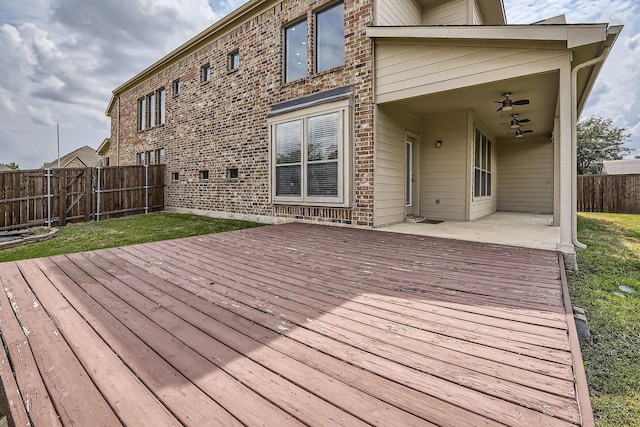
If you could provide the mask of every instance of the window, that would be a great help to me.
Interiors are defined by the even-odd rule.
[[[307,75],[307,19],[285,28],[285,77],[285,82],[291,82]]]
[[[156,152],[155,157],[157,164],[164,164],[165,162],[165,150],[163,149],[157,149]]]
[[[350,200],[350,134],[349,101],[344,100],[282,115],[270,123],[272,151],[272,198],[274,203],[290,203],[316,205],[334,205],[347,206]]]
[[[164,88],[162,88],[157,91],[158,107],[158,124],[163,124],[165,123],[166,115],[165,110],[166,112],[166,92]]]
[[[208,180],[209,178],[209,171],[207,170],[203,170],[199,171],[199,178],[202,180]]]
[[[154,127],[157,125],[165,123],[166,113],[165,115],[166,107],[166,94],[164,88],[160,88],[155,92],[150,94],[145,97],[138,100],[138,130],[140,131]]]
[[[172,172],[171,175],[171,180],[174,181],[178,181],[179,179],[179,173],[177,172]]]
[[[180,94],[181,90],[181,83],[180,79],[177,79],[173,81],[172,86],[173,90],[173,94],[174,96],[178,96]]]
[[[148,121],[147,119],[149,126],[147,127],[152,127],[156,126],[156,106],[157,108],[156,101],[156,95],[157,94],[153,93],[147,96],[148,105],[147,109],[148,113]]]
[[[238,172],[238,168],[229,168],[228,170],[227,168],[226,175],[227,179],[236,179],[239,177]]]
[[[229,54],[228,65],[228,69],[231,70],[235,70],[239,68],[239,59],[240,61],[239,51],[235,51]]]
[[[340,3],[316,14],[316,72],[324,71],[344,64],[344,3]]]
[[[491,183],[491,161],[492,145],[490,140],[477,129],[475,130],[474,165],[474,197],[482,197],[491,196],[492,192]]]
[[[309,38],[307,19],[303,20],[284,28],[284,82],[290,82],[304,77],[308,74],[309,52],[308,46],[311,42],[314,47],[313,51],[315,55],[312,59],[314,72],[321,72],[344,64],[344,41],[345,37],[344,22],[344,4],[340,2],[317,13],[315,17],[315,34]]]
[[[201,82],[204,83],[210,81],[211,77],[211,69],[209,64],[208,64],[201,66]]]
[[[138,130],[141,131],[145,129],[146,127],[146,122],[147,118],[146,109],[147,103],[145,98],[142,98],[138,100]]]
[[[141,165],[145,165],[164,164],[164,149],[157,149],[155,150],[151,150],[143,152],[136,153],[136,164]]]

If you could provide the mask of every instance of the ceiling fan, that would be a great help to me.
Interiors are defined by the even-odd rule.
[[[518,119],[518,115],[517,113],[513,113],[511,114],[512,120],[508,123],[502,123],[500,124],[506,125],[510,125],[511,130],[512,129],[518,129],[523,123],[527,123],[530,122],[530,119]]]
[[[502,95],[506,98],[501,101],[492,101],[494,102],[502,104],[500,108],[496,111],[510,111],[512,110],[514,105],[526,105],[530,103],[530,99],[524,99],[515,101],[510,99],[510,96],[512,96],[512,93],[505,93]]]
[[[519,128],[512,132],[508,132],[507,134],[516,136],[516,138],[521,138],[527,133],[532,133],[535,131],[531,130],[523,130]]]

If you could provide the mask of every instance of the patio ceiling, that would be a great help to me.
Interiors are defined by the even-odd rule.
[[[507,133],[512,131],[509,126],[501,123],[509,123],[512,113],[517,113],[520,119],[530,119],[529,123],[523,124],[522,130],[530,129],[535,132],[527,135],[542,137],[550,139],[553,127],[558,95],[558,86],[559,76],[557,71],[541,74],[531,75],[475,86],[412,98],[388,104],[402,106],[422,115],[427,115],[471,109],[478,115],[483,123],[498,140],[515,138]],[[512,93],[511,100],[530,99],[529,105],[514,106],[511,112],[496,112],[501,105],[492,101],[503,100],[503,93]]]

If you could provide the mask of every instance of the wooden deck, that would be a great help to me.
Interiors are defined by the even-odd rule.
[[[5,393],[2,402],[16,426],[206,426],[210,425],[427,426],[569,426],[594,424],[572,317],[567,315],[566,280],[556,252],[318,225],[289,224],[63,256],[0,264],[0,325],[5,352],[0,352],[0,372]]]

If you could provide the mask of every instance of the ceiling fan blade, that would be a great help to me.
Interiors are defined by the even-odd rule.
[[[535,131],[531,130],[523,130],[522,133],[532,133]]]
[[[527,123],[531,121],[530,119],[523,119],[519,120],[515,120],[519,123]]]
[[[530,100],[528,99],[521,99],[523,100],[513,101],[513,105],[526,105],[530,103]]]

